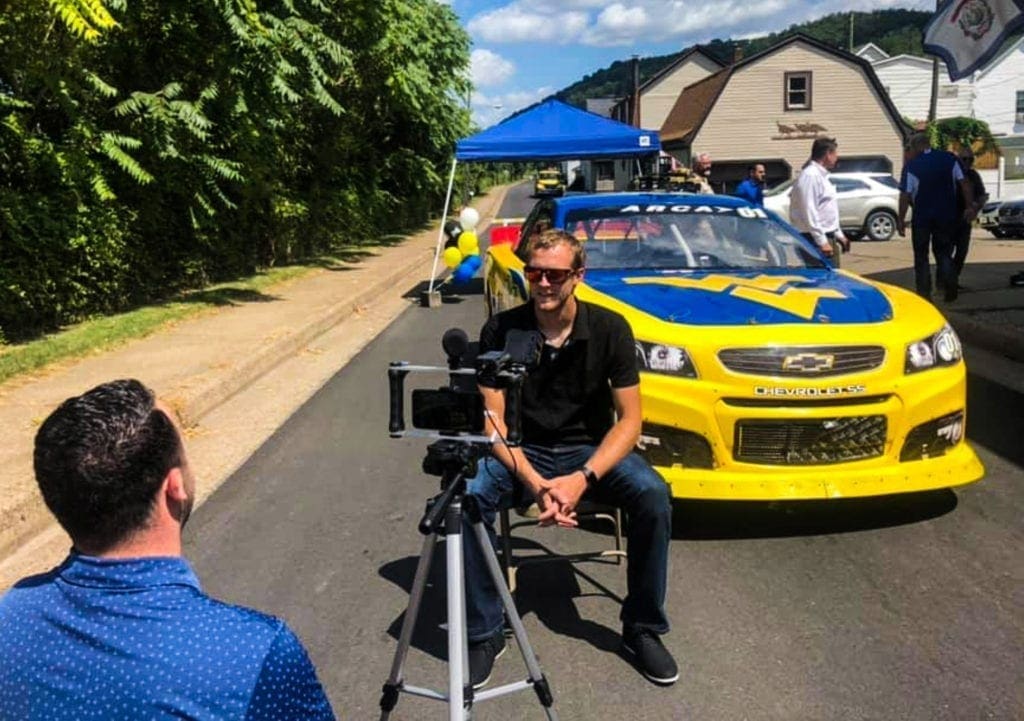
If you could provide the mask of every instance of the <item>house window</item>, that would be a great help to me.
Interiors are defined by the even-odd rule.
[[[1024,124],[1024,91],[1016,91],[1016,101],[1015,120],[1016,124]]]
[[[938,97],[943,98],[958,98],[958,87],[954,85],[944,85],[939,88],[939,92]]]
[[[785,110],[810,110],[812,106],[812,74],[809,70],[804,72],[785,72]]]

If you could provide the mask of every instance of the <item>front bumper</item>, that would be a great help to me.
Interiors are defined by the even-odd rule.
[[[952,368],[938,369],[900,378],[890,389],[871,388],[870,394],[825,399],[771,400],[738,397],[740,387],[643,373],[641,385],[645,422],[646,451],[642,451],[670,485],[675,498],[754,500],[817,499],[879,495],[953,487],[980,480],[985,468],[965,440],[965,372],[962,364]],[[771,462],[747,462],[738,459],[752,455],[740,445],[743,428],[838,428],[825,444],[808,443],[807,452],[778,453]],[[936,420],[952,417],[960,418],[955,442],[938,443],[933,439]],[[774,458],[762,441],[770,435],[759,437],[764,458]],[[677,448],[675,459],[667,459],[666,445]],[[921,450],[922,430],[931,432]],[[799,440],[808,436],[807,430],[794,434]],[[835,452],[827,453],[828,444],[835,444]],[[658,441],[659,432],[671,442]]]

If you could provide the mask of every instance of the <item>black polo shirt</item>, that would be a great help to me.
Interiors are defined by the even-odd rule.
[[[615,312],[577,299],[577,312],[570,336],[560,349],[544,344],[539,367],[529,372],[523,386],[522,409],[522,442],[533,445],[550,446],[582,443],[597,445],[613,425],[614,417],[611,388],[624,388],[639,384],[634,337],[625,319]],[[507,332],[513,329],[539,331],[532,301],[496,315],[483,326],[480,337],[480,353],[504,349]]]

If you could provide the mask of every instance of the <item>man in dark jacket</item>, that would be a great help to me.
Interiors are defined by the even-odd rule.
[[[972,222],[964,219],[965,214],[968,209],[966,199],[962,190],[958,185],[957,192],[957,209],[960,217],[953,248],[953,267],[957,282],[964,266],[969,247],[971,231],[973,226]],[[971,187],[973,192],[973,201],[972,205],[973,215],[977,216],[987,200],[988,194],[979,173],[973,168],[974,154],[970,146],[965,146],[959,151],[958,155],[964,176]]]

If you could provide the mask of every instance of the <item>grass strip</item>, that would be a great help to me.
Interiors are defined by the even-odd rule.
[[[76,359],[105,351],[132,340],[145,337],[172,323],[190,318],[215,308],[258,300],[268,288],[306,275],[320,268],[334,264],[333,259],[321,259],[310,264],[291,265],[272,269],[244,279],[214,285],[199,291],[191,291],[169,301],[109,316],[98,317],[79,323],[38,339],[19,344],[0,346],[0,383],[41,369],[52,364]]]

